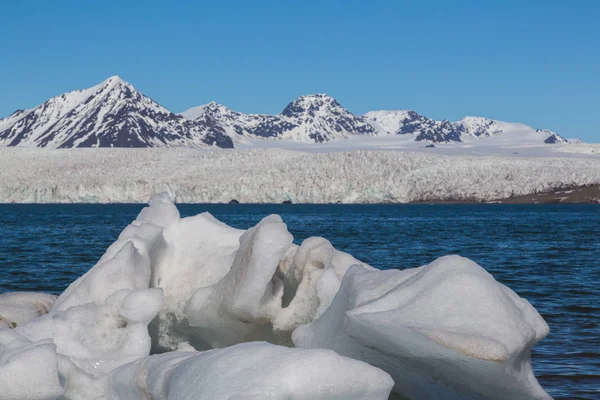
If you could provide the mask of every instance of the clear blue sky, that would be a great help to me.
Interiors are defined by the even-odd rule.
[[[277,113],[298,95],[323,91],[337,98],[342,105],[358,114],[377,109],[412,109],[432,118],[455,120],[469,114],[525,123],[589,141],[600,142],[600,1],[507,0],[503,1],[379,1],[172,1],[28,1],[3,1],[0,14],[0,116],[5,116],[17,109],[35,106],[52,96],[96,84],[112,75],[118,75],[174,112],[214,100],[242,112]]]

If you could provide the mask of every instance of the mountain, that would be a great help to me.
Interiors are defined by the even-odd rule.
[[[554,132],[543,129],[535,129],[523,124],[510,123],[479,117],[466,117],[460,121],[452,122],[446,120],[438,121],[421,115],[413,111],[398,110],[396,111],[375,111],[369,112],[364,115],[365,120],[379,132],[385,134],[412,135],[415,141],[425,141],[437,143],[446,143],[472,141],[476,139],[493,137],[505,139],[512,141],[516,144],[525,141],[550,144],[568,142],[564,138]]]
[[[423,116],[413,111],[405,111],[376,111],[365,114],[366,120],[380,132],[390,134],[407,134],[414,135],[416,141],[425,140],[438,143],[441,142],[460,141],[461,133],[459,127],[447,121],[436,121]]]
[[[353,114],[344,108],[333,98],[325,94],[314,94],[300,97],[288,104],[282,112],[276,115],[258,114],[245,114],[233,111],[222,105],[213,102],[208,104],[190,109],[179,114],[189,119],[210,126],[219,126],[231,135],[236,135],[261,138],[284,139],[307,142],[323,142],[335,139],[344,139],[356,135],[374,135],[379,134],[364,118]]]
[[[115,76],[91,88],[67,93],[50,99],[37,107],[27,110],[19,110],[0,121],[0,146],[22,146],[60,148],[87,147],[197,147],[215,146],[226,148],[255,139],[277,139],[313,143],[321,143],[336,139],[346,139],[358,136],[403,135],[409,140],[439,143],[473,142],[486,137],[485,143],[521,144],[563,143],[567,140],[552,131],[532,128],[523,124],[503,122],[480,117],[468,117],[456,122],[434,120],[412,111],[374,111],[358,116],[345,109],[333,98],[325,94],[302,95],[287,105],[280,114],[273,115],[240,113],[214,102],[190,109],[178,115],[173,113],[138,91],[130,84]]]
[[[179,114],[185,118],[201,124],[205,126],[213,126],[221,129],[233,138],[252,135],[255,128],[258,124],[272,116],[264,115],[245,114],[239,112],[233,111],[225,106],[215,102],[211,102],[204,105],[192,108]]]
[[[233,141],[220,127],[208,126],[191,121],[169,111],[148,97],[140,93],[130,84],[115,76],[89,89],[70,92],[50,99],[41,105],[29,110],[18,110],[10,116],[0,120],[0,145],[61,148],[84,147],[172,147],[179,146],[202,147],[212,145],[225,148],[233,148]]]
[[[348,138],[354,135],[374,135],[378,132],[367,123],[363,117],[357,116],[345,109],[333,98],[325,94],[317,94],[313,95],[302,96],[287,105],[278,116],[282,121],[282,137],[297,140],[303,140],[307,137],[317,142],[321,142],[333,139]]]

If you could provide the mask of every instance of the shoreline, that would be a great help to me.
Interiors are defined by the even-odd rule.
[[[591,185],[587,186],[577,186],[565,188],[555,189],[551,191],[521,195],[505,198],[493,200],[429,200],[405,202],[368,202],[346,203],[294,203],[289,201],[279,202],[258,203],[250,202],[240,202],[236,200],[232,200],[228,202],[215,202],[211,203],[193,202],[175,202],[179,205],[194,205],[198,204],[215,205],[330,205],[446,205],[497,204],[600,204],[600,185]],[[0,205],[63,205],[67,204],[76,205],[145,205],[147,202],[141,201],[139,202],[12,202],[0,203]]]
[[[565,188],[555,189],[551,191],[521,195],[493,200],[479,201],[475,200],[469,201],[455,200],[441,201],[437,200],[425,201],[414,201],[407,204],[600,204],[600,185],[591,185],[589,186],[577,186]]]
[[[591,185],[589,186],[576,186],[568,188],[555,189],[555,190],[547,192],[516,196],[505,199],[498,200],[498,203],[505,204],[600,204],[600,185]]]

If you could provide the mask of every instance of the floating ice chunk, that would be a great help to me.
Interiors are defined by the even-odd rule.
[[[287,231],[287,227],[278,215],[270,215],[262,220],[257,226],[245,232],[240,239],[240,245],[230,272],[224,281],[223,293],[226,306],[233,314],[242,318],[257,319],[269,319],[280,310],[283,285],[274,275],[280,260],[292,243],[293,239],[292,235]]]
[[[32,343],[11,330],[0,331],[0,397],[4,400],[52,400],[61,396],[65,391],[60,382],[58,368],[58,358],[54,346],[51,341],[43,341]]]
[[[386,400],[394,383],[388,374],[363,362],[343,357],[329,350],[317,349],[292,349],[261,342],[253,342],[199,353],[177,352],[148,357],[124,366],[110,374],[109,398],[128,399],[147,399],[148,395],[155,399],[184,400],[210,399],[215,400],[237,399],[326,400]]]
[[[272,215],[265,218],[256,226],[245,232],[239,239],[240,245],[230,270],[225,277],[213,286],[197,289],[184,310],[190,326],[197,327],[198,336],[211,348],[222,347],[250,340],[256,337],[263,339],[265,334],[256,331],[271,321],[281,309],[283,290],[283,283],[275,274],[280,260],[292,243],[292,236],[279,216]]]
[[[163,305],[163,293],[161,289],[153,288],[152,289],[140,290],[129,293],[124,299],[120,306],[119,315],[131,323],[147,323],[153,319],[158,313]]]
[[[188,324],[183,310],[196,289],[213,286],[227,275],[234,260],[239,244],[240,237],[244,231],[230,227],[216,219],[207,212],[196,216],[185,218],[173,223],[165,230],[164,235],[167,244],[166,255],[161,262],[153,264],[153,275],[150,286],[163,288],[165,299],[164,307],[151,325],[152,334],[155,338],[155,351],[175,350],[180,342],[194,342],[194,330]]]
[[[291,293],[291,301],[278,313],[273,322],[274,330],[284,332],[290,332],[299,325],[312,321],[320,304],[316,283],[327,268],[331,268],[330,263],[334,249],[330,242],[322,238],[312,237],[303,241],[302,245],[295,251],[292,265],[288,270],[284,278],[284,288]]]
[[[65,292],[59,296],[54,307],[55,311],[64,311],[72,307],[92,303],[99,305],[104,304],[108,297],[120,290],[126,289],[134,290],[147,288],[150,280],[150,265],[143,258],[134,246],[132,242],[128,241],[122,247],[112,258],[98,264],[81,278],[69,286]]]
[[[21,325],[47,313],[52,307],[56,299],[56,296],[43,293],[29,292],[12,292],[8,293],[0,294],[0,329],[11,328]]]
[[[70,285],[59,297],[54,305],[53,310],[63,311],[71,307],[81,305],[92,302],[98,305],[103,304],[108,297],[122,289],[139,290],[148,288],[155,271],[161,268],[168,258],[168,247],[163,234],[163,226],[173,224],[179,220],[179,212],[165,193],[155,197],[149,202],[150,206],[143,209],[135,220],[122,231],[117,241],[112,244],[94,267]]]
[[[100,262],[114,257],[114,256],[127,242],[131,242],[136,249],[144,259],[144,263],[154,265],[160,262],[166,247],[166,243],[163,236],[163,228],[152,223],[143,223],[136,219],[122,231],[117,241],[111,245],[101,259]]]
[[[303,241],[301,245],[293,247],[284,254],[276,275],[282,277],[284,285],[283,309],[278,313],[273,321],[273,330],[283,337],[290,334],[297,326],[310,322],[328,308],[338,290],[343,276],[351,265],[356,265],[366,269],[372,270],[373,268],[357,260],[353,257],[334,248],[328,240],[320,237],[310,237]]]
[[[377,366],[394,377],[396,392],[411,399],[549,399],[530,370],[530,348],[547,334],[548,327],[533,307],[473,262],[460,257],[445,257],[423,267],[408,270],[379,271],[336,249],[324,238],[313,237],[296,246],[280,216],[269,216],[247,232],[229,227],[207,213],[182,219],[167,195],[155,198],[123,232],[94,267],[75,282],[52,304],[53,298],[44,295],[18,294],[0,295],[0,389],[9,382],[3,377],[19,373],[34,357],[43,360],[31,368],[37,388],[27,388],[17,379],[6,396],[24,398],[83,400],[109,398],[183,400],[200,398],[295,399],[374,399],[386,397],[393,382]],[[264,343],[236,344],[255,340],[300,347],[331,349],[353,361],[327,350],[289,349]],[[194,352],[226,346],[231,348],[200,353]],[[148,357],[151,352],[178,351]]]
[[[164,231],[166,246],[164,261],[153,264],[151,286],[163,288],[165,296],[165,305],[150,327],[154,342],[154,351],[176,350],[180,343],[188,343],[201,350],[229,345],[248,340],[267,340],[278,343],[291,344],[291,333],[298,325],[312,321],[318,309],[325,310],[338,288],[342,276],[350,265],[358,264],[371,268],[350,256],[334,249],[328,241],[322,238],[308,238],[301,247],[291,244],[292,238],[285,225],[278,216],[267,217],[255,227],[246,232],[226,226],[206,212],[197,216],[185,218],[171,223]],[[336,274],[326,273],[329,284],[320,283],[320,275],[329,268]]]
[[[163,264],[165,268],[157,269],[155,265],[153,286],[160,286],[167,292],[167,296],[178,294],[182,302],[186,301],[192,293],[186,291],[199,287],[209,286],[217,282],[228,273],[239,245],[239,239],[244,231],[230,227],[214,218],[210,213],[206,212],[196,216],[184,218],[169,226],[164,232],[164,236],[169,248],[169,261]],[[182,288],[186,293],[181,293]]]
[[[144,208],[137,217],[136,220],[142,222],[149,222],[161,227],[165,227],[180,219],[180,214],[178,210],[167,193],[163,192],[153,197],[149,202],[149,207]]]
[[[294,343],[300,347],[319,347],[332,349],[343,355],[360,359],[386,370],[394,379],[396,392],[414,399],[505,399],[509,398],[530,399],[545,399],[550,398],[539,385],[533,374],[530,364],[530,349],[548,333],[548,326],[530,304],[506,287],[494,280],[492,276],[472,261],[458,256],[447,256],[423,267],[402,271],[370,271],[356,267],[349,269],[331,306],[316,320],[295,330],[293,336]]]
[[[135,292],[124,289],[113,294],[101,305],[90,303],[71,307],[64,311],[53,311],[25,325],[16,328],[15,331],[32,341],[47,339],[53,340],[59,353],[70,358],[73,363],[91,376],[100,376],[121,365],[149,354],[151,343],[147,328],[148,324],[162,306],[160,289],[147,289]]]
[[[66,389],[65,396],[70,399],[90,399],[99,382],[96,378],[101,378],[115,368],[149,354],[151,343],[147,325],[163,307],[162,289],[148,288],[152,277],[152,268],[164,261],[167,245],[163,237],[163,228],[153,223],[136,220],[121,233],[118,240],[110,246],[99,262],[85,274],[70,285],[54,303],[54,296],[19,294],[12,294],[0,297],[6,303],[10,299],[32,307],[37,316],[51,309],[47,314],[23,324],[18,324],[12,332],[21,339],[12,341],[11,347],[18,343],[24,343],[30,346],[40,343],[51,343],[61,382]],[[164,209],[170,210],[164,199],[153,203],[158,210],[144,212],[148,219],[165,214]],[[4,357],[8,351],[6,346],[0,350],[0,357]]]
[[[118,400],[145,400],[149,398],[156,400],[166,400],[170,398],[169,393],[169,380],[174,371],[183,361],[199,354],[196,352],[180,352],[178,351],[145,357],[123,366],[113,371],[107,378],[107,386],[104,390],[107,398]],[[193,381],[187,384],[193,386]]]
[[[326,269],[321,275],[316,284],[316,292],[318,297],[319,305],[316,311],[312,317],[313,320],[321,316],[330,306],[341,285],[341,279],[336,274],[334,269]],[[296,327],[301,324],[300,321]]]
[[[105,375],[98,378],[91,375],[85,372],[74,363],[69,357],[58,354],[58,365],[60,381],[63,382],[63,387],[65,387],[64,400],[105,400],[106,380]],[[63,398],[58,399],[63,400]]]

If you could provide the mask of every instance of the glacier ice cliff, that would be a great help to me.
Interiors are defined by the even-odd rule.
[[[390,151],[351,151],[312,153],[274,149],[218,151],[200,151],[188,149],[71,149],[59,150],[12,148],[0,148],[0,203],[139,203],[161,192],[167,192],[174,201],[180,203],[227,203],[233,200],[243,203],[397,203],[425,201],[487,201],[575,186],[600,184],[600,162],[592,156],[528,157],[448,155]]]

